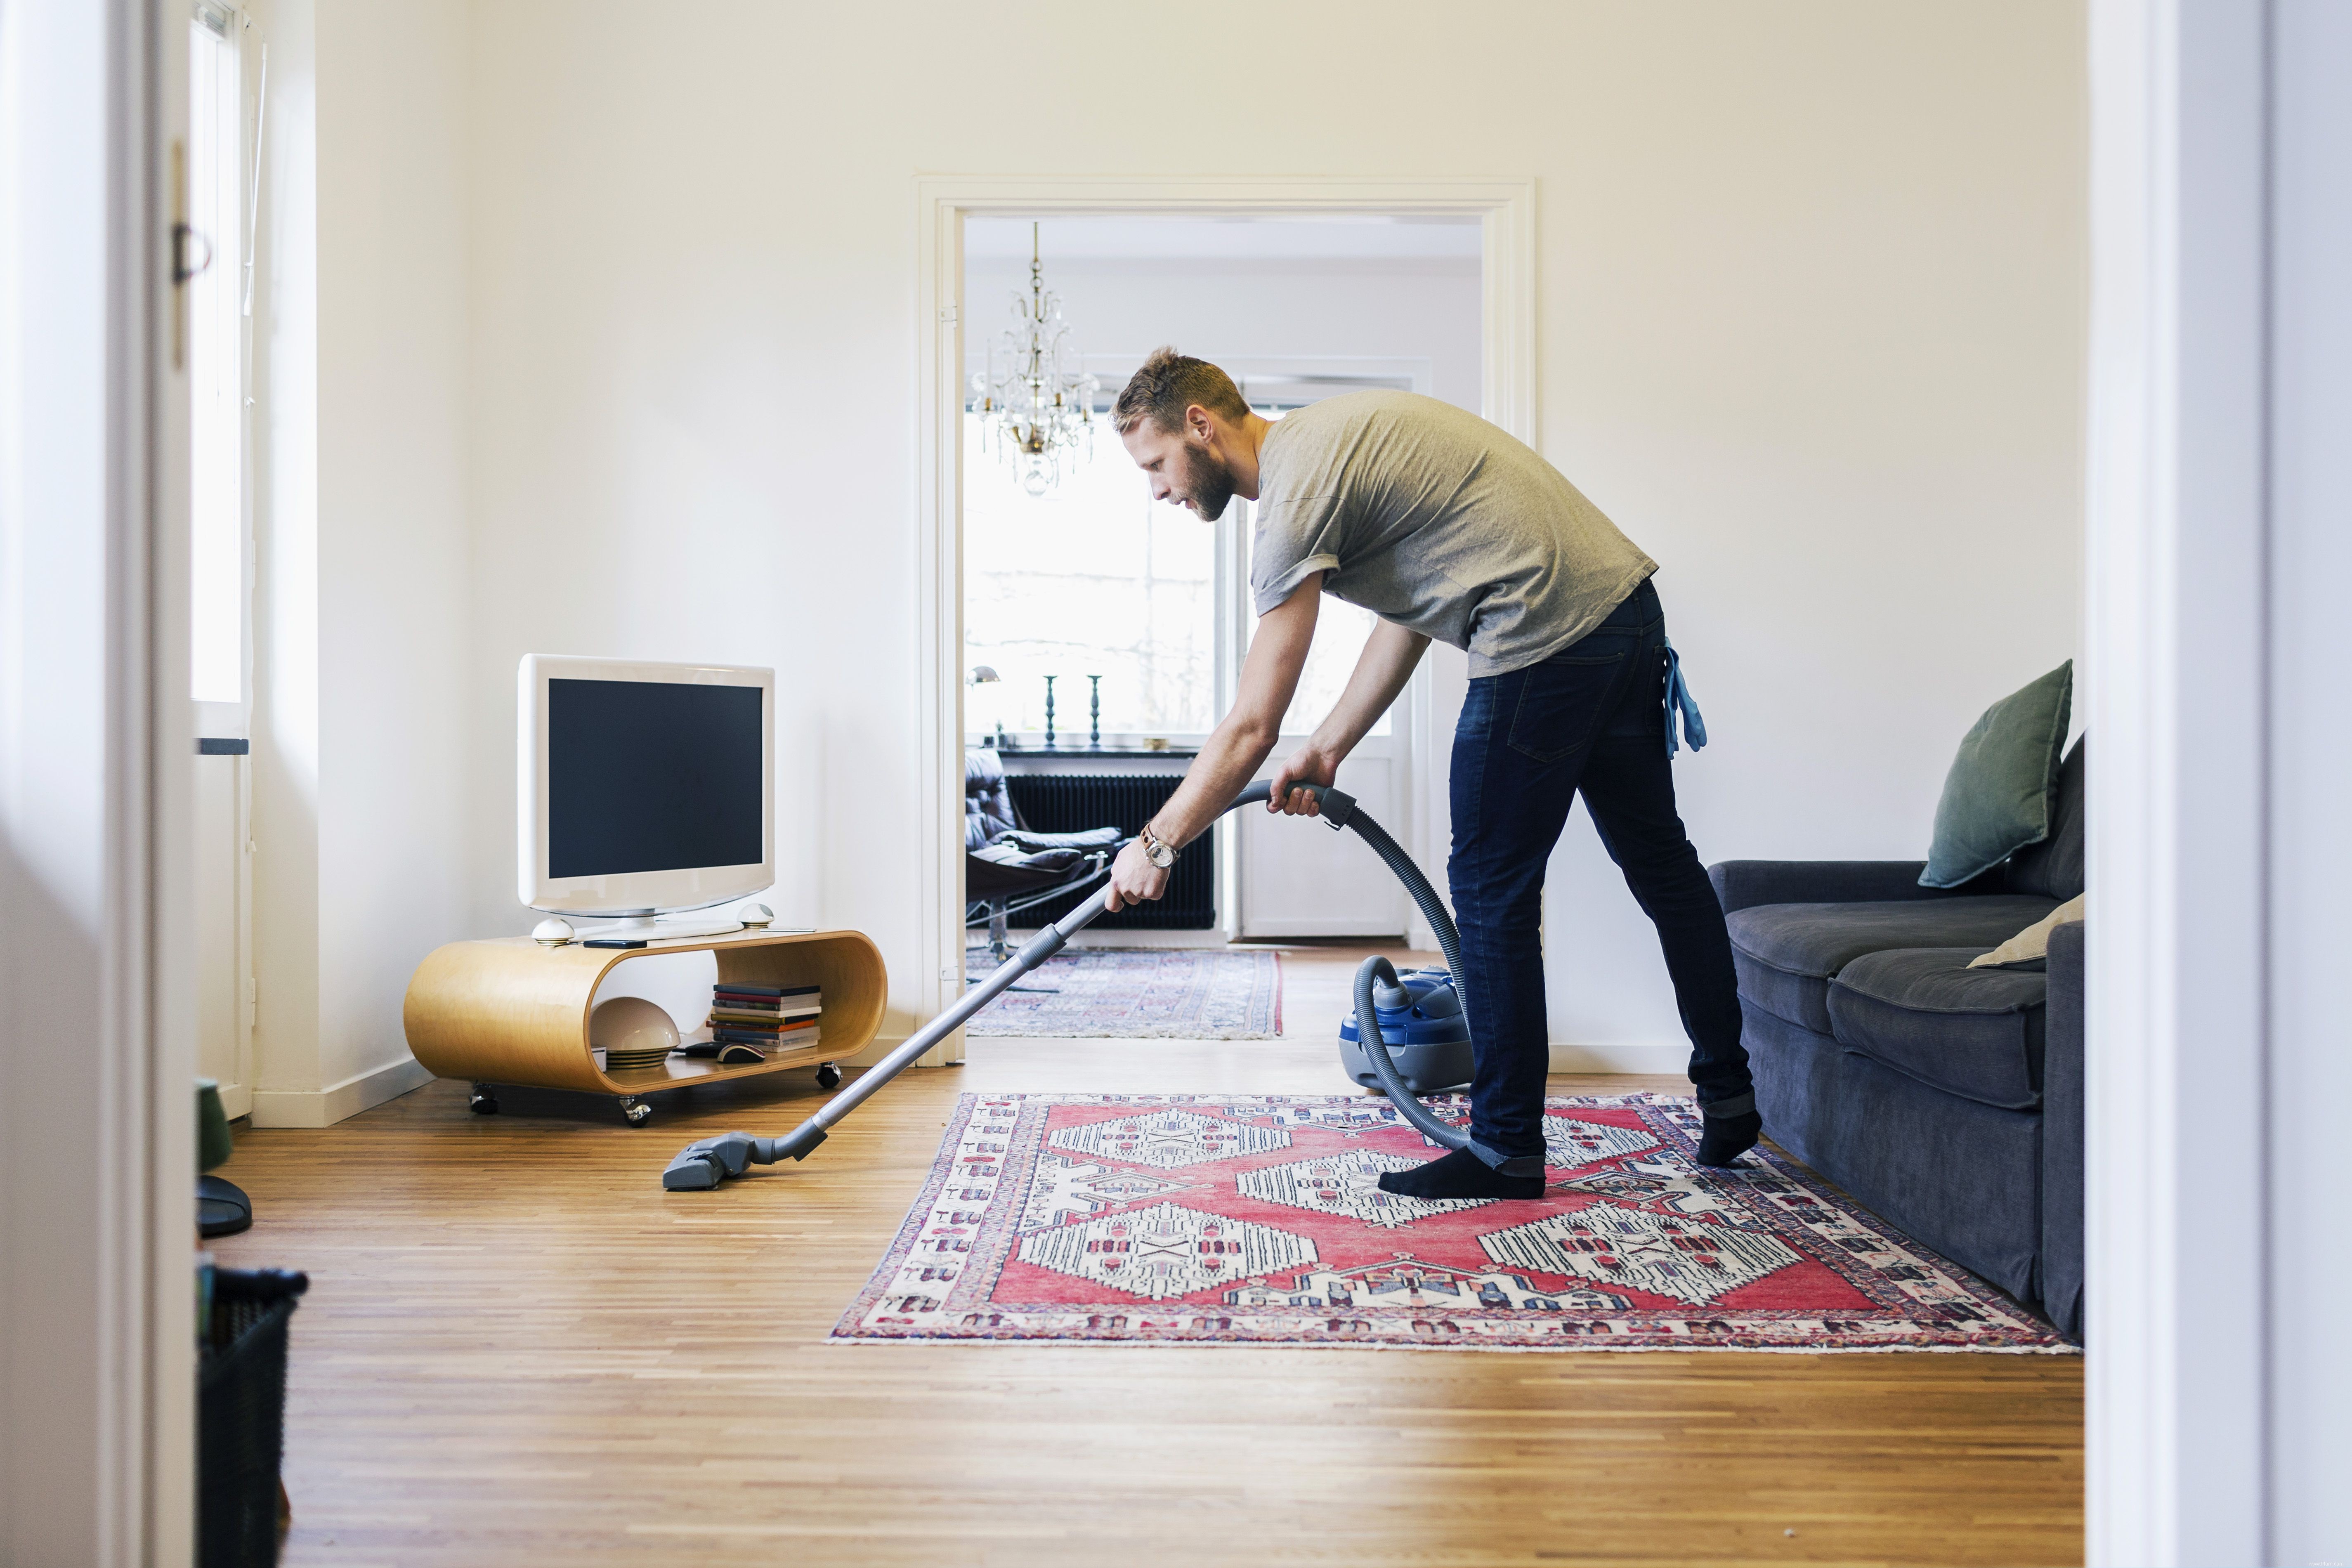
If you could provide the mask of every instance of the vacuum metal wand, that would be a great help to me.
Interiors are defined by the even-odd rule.
[[[1069,939],[1104,912],[1110,889],[1105,886],[1061,920],[1046,927],[977,985],[834,1096],[797,1129],[779,1139],[736,1132],[698,1142],[682,1150],[663,1173],[667,1190],[706,1190],[743,1173],[749,1164],[803,1159],[825,1140],[831,1128],[1018,981],[1060,952]],[[1369,817],[1356,811],[1354,798],[1332,787],[1299,784],[1315,796],[1331,827],[1353,826],[1402,880],[1430,921],[1458,978],[1457,941],[1452,920],[1408,856]],[[1403,1087],[1380,1034],[1370,992],[1377,967],[1393,985],[1396,973],[1385,959],[1373,958],[1357,977],[1360,1033],[1370,1061],[1400,1112],[1429,1137],[1452,1149],[1469,1144],[1469,1134],[1438,1121]],[[1246,785],[1224,810],[1267,801],[1272,788],[1266,780]]]

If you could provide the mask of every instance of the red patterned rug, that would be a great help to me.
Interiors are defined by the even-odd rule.
[[[967,1340],[1366,1346],[1489,1350],[2071,1351],[2032,1313],[1855,1206],[1803,1170],[1759,1148],[1738,1172],[1709,1172],[1692,1163],[1698,1118],[1692,1100],[1643,1094],[1548,1101],[1549,1193],[1537,1201],[1422,1201],[1380,1192],[1377,1173],[1422,1163],[1436,1151],[1381,1099],[1354,1096],[963,1096],[922,1194],[881,1267],[833,1332],[835,1342]],[[1434,1103],[1450,1121],[1467,1116],[1459,1100]]]

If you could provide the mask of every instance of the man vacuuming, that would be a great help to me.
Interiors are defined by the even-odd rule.
[[[1155,495],[1214,521],[1236,494],[1258,504],[1250,582],[1258,621],[1235,700],[1171,797],[1113,865],[1108,909],[1162,897],[1176,855],[1208,826],[1271,754],[1311,644],[1321,594],[1332,594],[1381,617],[1337,706],[1275,775],[1269,808],[1310,815],[1318,808],[1298,784],[1334,784],[1339,765],[1403,689],[1433,637],[1468,652],[1471,679],[1452,752],[1450,884],[1475,1051],[1471,1147],[1379,1180],[1382,1189],[1423,1198],[1537,1199],[1544,1194],[1542,1111],[1549,1053],[1538,922],[1545,868],[1577,794],[1658,934],[1693,1051],[1689,1071],[1704,1114],[1699,1163],[1727,1166],[1759,1138],[1726,921],[1676,811],[1670,761],[1675,711],[1696,722],[1674,670],[1651,561],[1558,471],[1504,431],[1454,406],[1412,394],[1370,391],[1330,397],[1271,422],[1252,411],[1222,369],[1161,348],[1143,364],[1118,396],[1113,422]]]

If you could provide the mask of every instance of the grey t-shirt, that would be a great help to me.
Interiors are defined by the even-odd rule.
[[[1274,424],[1262,447],[1251,580],[1256,613],[1263,616],[1285,601],[1306,576],[1325,570],[1324,591],[1400,625],[1469,652],[1472,677],[1501,675],[1540,661],[1586,635],[1658,567],[1535,451],[1480,417],[1435,399],[1402,392],[1369,391],[1334,396],[1296,410]]]

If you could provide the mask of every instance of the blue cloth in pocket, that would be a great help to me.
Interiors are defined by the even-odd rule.
[[[1708,741],[1703,718],[1682,673],[1679,656],[1668,637],[1664,643],[1666,675],[1664,706],[1666,752],[1670,758],[1679,751],[1675,724],[1679,713],[1683,735],[1693,752],[1703,749]]]

